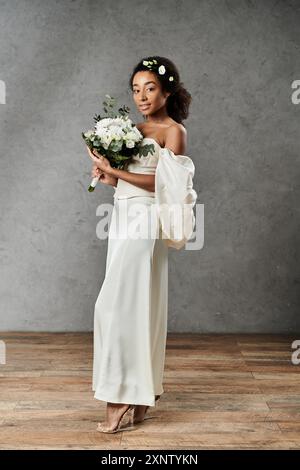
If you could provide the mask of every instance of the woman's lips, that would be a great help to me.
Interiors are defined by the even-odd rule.
[[[149,105],[142,105],[144,106],[140,106],[141,111],[142,110],[145,110],[149,108],[151,106]]]

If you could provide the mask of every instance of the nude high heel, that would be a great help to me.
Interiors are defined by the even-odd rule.
[[[123,412],[117,425],[115,429],[109,430],[103,428],[102,423],[98,423],[97,429],[95,429],[99,432],[106,433],[114,433],[126,431],[135,429],[135,428],[132,424],[131,420],[130,420],[126,423],[127,424],[122,426],[121,423],[123,419],[125,416],[129,411],[134,409],[134,405],[129,405],[127,409]]]
[[[156,418],[156,416],[146,416],[146,414],[149,408],[149,406],[146,406],[146,407],[143,419],[142,420],[138,420],[134,419],[134,414],[135,406],[133,407],[132,416],[132,422],[133,424],[137,424],[143,422],[145,420]],[[160,395],[156,395],[155,398],[155,402],[156,402],[160,399]]]

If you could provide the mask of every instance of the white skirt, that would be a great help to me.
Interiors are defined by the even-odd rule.
[[[160,224],[156,226],[156,236],[133,239],[131,231],[129,237],[120,235],[121,229],[127,224],[136,223],[136,233],[146,226],[150,226],[151,208],[155,201],[155,197],[140,196],[124,199],[115,198],[109,230],[105,277],[95,304],[94,321],[93,389],[95,391],[94,398],[108,402],[155,406],[155,396],[163,393],[163,379],[167,330],[168,290],[168,247],[162,239]],[[142,204],[140,215],[130,215],[130,207],[138,202]],[[151,220],[158,224],[158,219],[156,215]]]

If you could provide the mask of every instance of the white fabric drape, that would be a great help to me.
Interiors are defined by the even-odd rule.
[[[195,171],[195,167],[191,158],[185,155],[175,155],[174,152],[167,148],[160,148],[158,163],[155,176],[155,197],[164,239],[166,245],[180,250],[192,236],[195,225],[195,217],[193,209],[197,199],[197,194],[193,187],[193,179]]]

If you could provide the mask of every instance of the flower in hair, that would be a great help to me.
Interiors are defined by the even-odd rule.
[[[150,70],[152,71],[153,70],[157,71],[160,75],[165,75],[166,73],[166,68],[162,63],[159,67],[157,60],[155,59],[151,59],[153,60],[143,60],[142,63],[144,65]],[[174,77],[172,75],[170,76],[169,77],[169,81],[174,81]]]
[[[160,65],[158,69],[159,74],[161,74],[161,75],[165,74],[166,70],[164,65]]]

